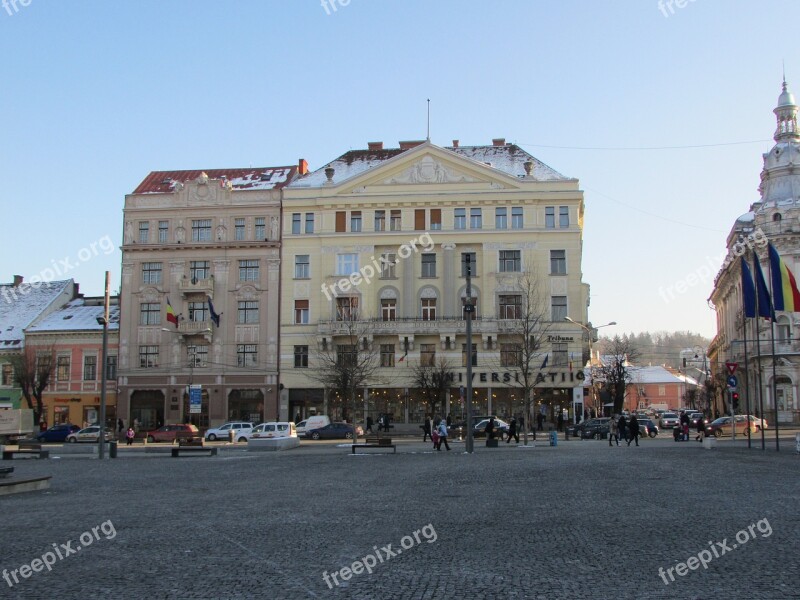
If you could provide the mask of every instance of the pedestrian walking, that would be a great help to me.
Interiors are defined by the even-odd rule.
[[[537,430],[539,431],[543,431],[544,416],[545,415],[540,412],[539,412],[536,417],[537,423]]]
[[[627,427],[624,414],[620,414],[619,418],[617,422],[618,428],[618,439],[623,440],[627,440]]]
[[[451,451],[447,440],[448,434],[448,430],[447,425],[444,419],[440,422],[438,431],[439,437],[438,445],[437,450],[441,451],[441,446],[443,442],[445,446],[447,451]]]
[[[638,442],[640,433],[638,421],[635,414],[632,414],[630,420],[628,424],[628,440],[627,444],[630,446],[631,441],[635,441],[635,445],[638,447],[639,446]]]
[[[428,437],[433,441],[432,433],[430,417],[426,416],[422,426],[423,430],[423,441],[424,443]]]
[[[559,432],[563,431],[564,419],[563,414],[563,410],[559,407],[559,412],[557,420],[557,427]]]
[[[131,427],[129,427],[125,435],[127,444],[128,446],[132,445],[133,440],[135,435],[134,429]]]
[[[609,446],[612,446],[612,439],[616,440],[616,445],[619,446],[619,430],[617,421],[615,418],[611,418],[609,425]]]
[[[703,441],[705,434],[705,420],[702,414],[698,419],[697,425],[696,427],[697,435],[695,439],[696,441],[701,442]]]
[[[372,428],[373,424],[373,420],[371,416],[367,416],[366,421],[366,431],[372,433],[374,433]]]
[[[505,443],[509,443],[513,436],[517,444],[519,444],[519,435],[517,431],[517,420],[512,417],[509,424],[508,437]]]
[[[118,433],[122,433],[122,432],[124,428],[124,424],[122,418],[119,418],[118,421]]]
[[[685,411],[681,411],[680,420],[683,436],[684,441],[688,441],[689,437],[690,421],[691,421],[688,415]]]

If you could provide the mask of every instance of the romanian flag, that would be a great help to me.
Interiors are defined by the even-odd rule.
[[[173,323],[177,329],[178,326],[178,318],[173,308],[170,303],[169,299],[167,296],[166,313],[166,317],[167,321]]]
[[[800,294],[795,277],[781,258],[774,247],[770,242],[769,247],[769,255],[771,275],[773,305],[775,310],[779,311],[796,312],[800,312]]]

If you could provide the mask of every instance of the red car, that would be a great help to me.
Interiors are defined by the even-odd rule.
[[[183,438],[202,437],[197,426],[190,424],[172,424],[165,425],[158,429],[146,433],[147,442],[174,442],[178,437]]]

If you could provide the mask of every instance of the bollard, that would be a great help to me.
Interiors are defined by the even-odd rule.
[[[231,426],[231,428],[229,431],[229,440],[232,445],[235,441],[235,431]]]
[[[800,433],[796,433],[796,449],[797,453],[800,453]]]
[[[118,445],[118,441],[114,440],[113,440],[109,442],[109,456],[112,460],[113,459],[117,458]]]
[[[557,446],[558,438],[557,431],[553,429],[550,433],[550,446],[554,446],[553,447]]]

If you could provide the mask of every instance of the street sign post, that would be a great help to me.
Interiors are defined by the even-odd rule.
[[[729,376],[730,375],[734,375],[738,366],[738,363],[732,362],[726,362],[725,365],[728,371]]]
[[[736,388],[738,383],[737,377],[734,375],[730,375],[727,379],[728,386],[731,388]]]
[[[202,411],[202,386],[199,384],[190,385],[189,394],[190,414],[200,414]]]

